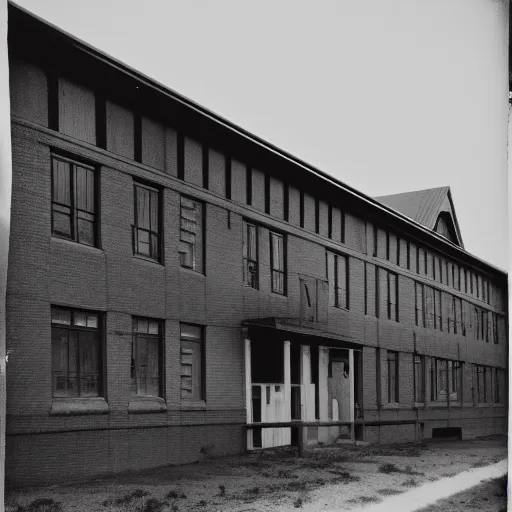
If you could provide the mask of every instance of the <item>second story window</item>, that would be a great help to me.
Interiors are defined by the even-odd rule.
[[[244,221],[243,226],[243,274],[244,284],[256,289],[259,287],[258,273],[258,229],[256,225]]]
[[[203,204],[199,202],[183,196],[181,198],[181,209],[180,217],[181,221],[180,228],[180,247],[179,249],[181,266],[202,273],[204,272],[204,227]]]
[[[78,162],[60,156],[52,155],[52,235],[72,240],[82,244],[93,246],[97,245],[96,189],[94,168]]]
[[[160,194],[157,189],[138,183],[134,183],[134,221],[133,232],[134,254],[142,256],[159,261],[161,257],[160,214]]]
[[[393,320],[399,322],[398,311],[398,282],[397,275],[392,273],[388,272],[388,319]]]
[[[285,241],[283,235],[274,232],[270,232],[271,256],[271,268],[272,292],[284,295],[286,294],[286,285],[285,262]]]
[[[348,258],[345,256],[329,252],[327,252],[327,277],[329,284],[329,301],[332,306],[339,308],[348,309],[349,307],[348,280]]]

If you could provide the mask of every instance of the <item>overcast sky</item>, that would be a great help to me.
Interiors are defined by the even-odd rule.
[[[133,0],[17,0],[18,4],[103,51],[365,193],[372,196],[450,185],[466,249],[495,265],[508,270],[507,158],[508,73],[507,69],[508,7],[506,0],[290,0],[268,1],[217,0],[213,1]]]

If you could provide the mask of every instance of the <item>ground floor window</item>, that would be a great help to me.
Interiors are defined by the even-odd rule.
[[[391,351],[387,351],[388,377],[388,403],[399,403],[399,392],[398,369],[398,363],[399,361],[398,352]]]
[[[413,357],[414,369],[414,399],[415,403],[424,403],[425,399],[425,360],[424,356],[419,355],[415,354]]]
[[[96,312],[78,310],[60,307],[51,307],[52,336],[52,359],[53,397],[94,397],[101,396],[101,344],[100,315]]]
[[[188,324],[181,324],[181,396],[182,400],[201,401],[205,399],[204,384],[204,329],[200,326]]]
[[[163,326],[161,321],[147,318],[133,318],[132,363],[131,361],[132,396],[152,396],[159,397],[163,395],[163,390],[161,374],[161,363],[162,341]]]
[[[488,395],[489,390],[487,384],[487,374],[490,369],[489,367],[477,365],[476,368],[477,392],[477,403],[487,403],[489,398]]]

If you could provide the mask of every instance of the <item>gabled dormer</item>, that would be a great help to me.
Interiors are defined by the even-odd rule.
[[[409,217],[429,229],[438,233],[457,246],[464,247],[455,211],[451,194],[450,187],[435,188],[377,197],[375,199]]]

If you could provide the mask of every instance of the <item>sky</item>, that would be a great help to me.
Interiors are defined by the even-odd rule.
[[[202,1],[144,0],[17,0],[18,4],[95,47],[370,196],[375,196],[450,185],[466,250],[500,268],[508,269],[507,153],[508,79],[508,3],[504,0],[305,0],[255,1],[228,0]]]

